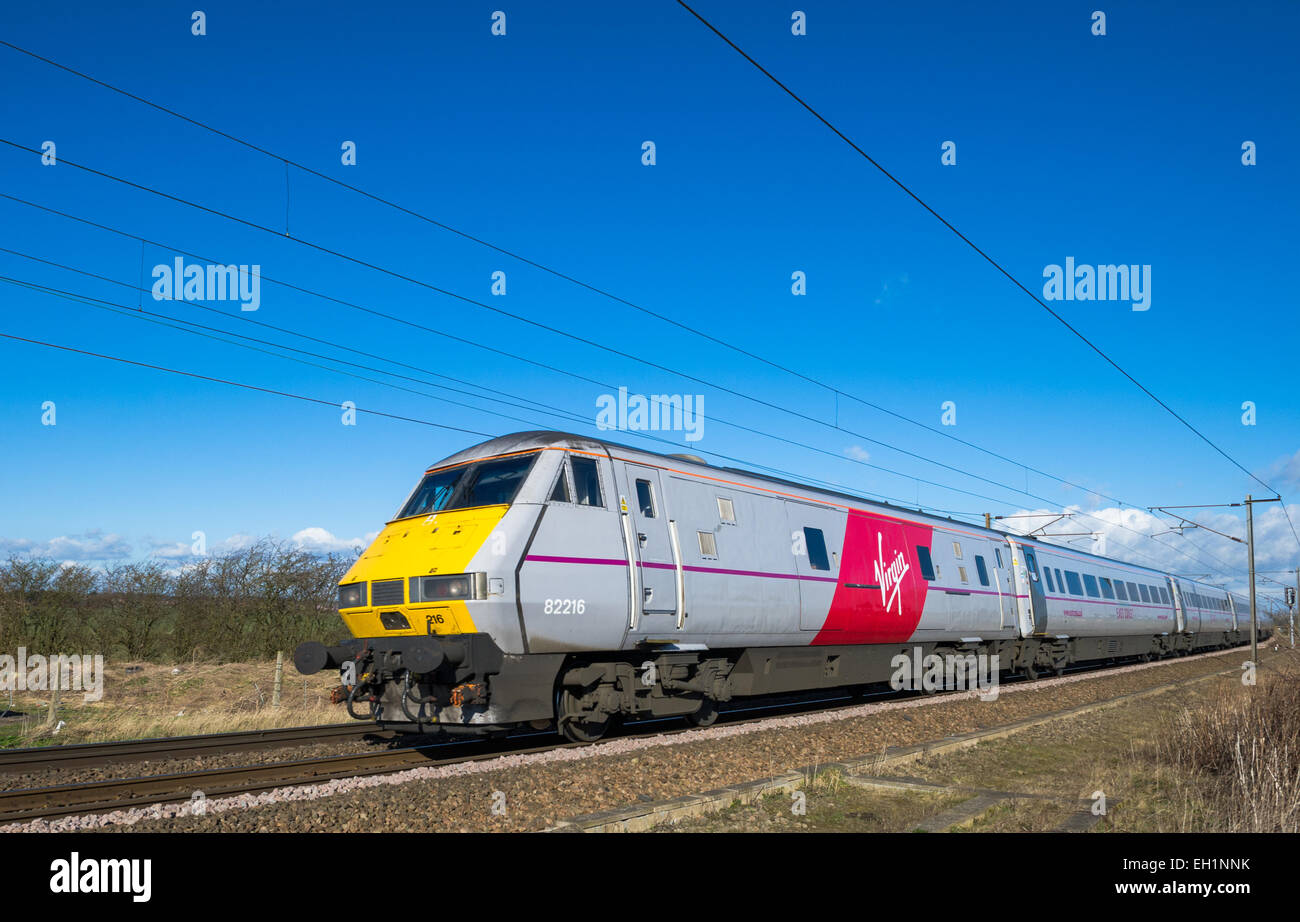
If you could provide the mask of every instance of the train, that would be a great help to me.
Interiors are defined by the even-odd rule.
[[[661,454],[576,434],[531,430],[491,439],[431,464],[398,511],[339,581],[338,610],[350,636],[340,643],[306,642],[295,650],[295,665],[303,675],[338,668],[350,716],[403,732],[494,735],[522,728],[552,729],[573,741],[593,741],[627,718],[680,717],[699,727],[715,721],[719,704],[738,698],[875,686],[891,677],[899,656],[989,657],[1001,674],[1058,675],[1073,664],[1147,660],[1233,646],[1250,641],[1250,617],[1242,599],[1216,586],[1019,535],[741,469],[715,466],[694,455]],[[1258,632],[1266,636],[1273,623],[1260,612]]]

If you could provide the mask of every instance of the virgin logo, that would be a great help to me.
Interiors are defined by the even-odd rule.
[[[886,567],[884,566],[883,535],[878,531],[878,557],[874,564],[874,576],[880,586],[882,603],[886,612],[890,611],[897,599],[898,606],[897,615],[902,616],[901,583],[904,576],[910,569],[910,565],[901,551],[897,552],[892,562]]]

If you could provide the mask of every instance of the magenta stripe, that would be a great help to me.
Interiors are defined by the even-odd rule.
[[[592,558],[534,555],[528,555],[525,560],[532,561],[558,563],[591,564],[624,566],[628,565],[626,559],[614,558]]]
[[[838,582],[837,578],[808,576],[797,574],[786,574],[719,568],[712,568],[684,565],[683,569],[688,571],[714,573],[734,575],[797,580],[827,582],[834,583]],[[649,566],[666,566],[661,564],[655,565],[653,564]],[[671,569],[671,565],[666,565]]]
[[[695,572],[768,578],[826,582],[835,583],[839,581],[833,577],[821,577],[754,571],[684,565],[683,570]],[[528,555],[525,560],[543,562],[627,566],[627,560],[618,558],[592,558],[539,555]],[[637,564],[643,568],[665,569],[674,570],[676,565],[663,563],[650,562]]]
[[[1155,605],[1144,603],[1123,602],[1119,600],[1111,600],[1071,597],[1045,596],[1046,600],[1050,600],[1119,607],[1129,607],[1154,608],[1162,611],[1171,612],[1173,606]]]

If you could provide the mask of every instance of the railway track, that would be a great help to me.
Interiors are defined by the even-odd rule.
[[[0,750],[0,775],[50,768],[101,766],[163,758],[187,757],[271,748],[287,745],[363,738],[369,735],[385,738],[395,736],[391,732],[378,730],[371,725],[350,722],[338,724],[173,737]]]
[[[485,760],[508,754],[523,755],[598,744],[565,741],[550,731],[538,731],[501,739],[440,741],[379,751],[159,775],[132,777],[0,792],[0,825],[189,801],[199,792],[207,798],[259,793],[281,787],[394,772],[417,767],[432,767]],[[806,713],[854,706],[873,699],[916,697],[926,693],[886,690],[851,696],[841,694],[769,704],[749,702],[720,711],[717,723],[749,723],[785,713]],[[630,722],[611,736],[672,735],[694,731],[677,720],[664,718]],[[295,728],[295,732],[330,729],[345,737],[344,729],[352,729],[356,737],[377,731],[345,724],[319,728]],[[206,752],[221,751],[200,741],[203,737],[186,737],[175,740]],[[1106,672],[1108,665],[1070,667],[1066,672]],[[152,749],[155,754],[177,755],[178,749]],[[263,745],[281,745],[287,738],[282,736]],[[167,744],[168,740],[150,740],[141,744]],[[254,734],[221,734],[216,737],[250,736]],[[271,735],[290,731],[256,731]],[[242,741],[258,748],[254,740]]]
[[[379,751],[225,768],[0,791],[0,824],[106,812],[128,808],[190,801],[199,790],[206,798],[258,793],[280,787],[392,772],[417,767],[430,767],[484,760],[508,754],[526,754],[587,746],[593,744],[566,742],[550,731],[539,731],[501,739],[440,741]],[[768,704],[750,704],[719,713],[718,723],[760,720],[784,712],[812,712],[864,701],[840,696]],[[629,722],[618,735],[675,734],[691,731],[672,718]]]

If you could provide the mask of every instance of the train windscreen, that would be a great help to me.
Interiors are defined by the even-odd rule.
[[[536,453],[481,462],[426,474],[419,486],[396,518],[401,518],[471,507],[511,503],[536,459]]]

